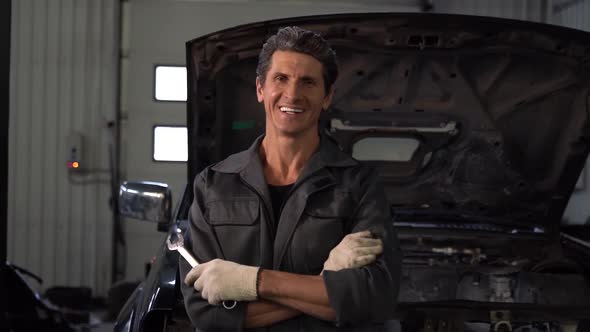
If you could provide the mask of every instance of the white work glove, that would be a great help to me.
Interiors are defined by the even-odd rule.
[[[324,264],[322,275],[324,270],[337,271],[342,269],[362,267],[375,261],[377,256],[383,252],[382,240],[373,238],[370,231],[363,231],[361,232],[353,233],[346,235],[338,245],[332,249],[327,260]]]
[[[202,298],[207,300],[211,305],[219,305],[223,300],[252,301],[257,299],[257,280],[259,267],[255,267],[242,265],[229,261],[218,259],[213,260],[196,266],[191,269],[185,279],[185,283],[201,293]]]

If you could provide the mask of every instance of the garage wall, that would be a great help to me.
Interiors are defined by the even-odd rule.
[[[525,20],[540,22],[544,22],[546,15],[546,0],[455,0],[433,0],[434,12],[439,13],[446,13],[472,15],[498,17]]]
[[[586,0],[569,0],[553,3],[552,6],[552,23],[586,31],[590,31],[590,1]]]
[[[111,256],[112,220],[109,205],[109,147],[112,135],[107,123],[114,120],[117,100],[118,22],[118,0],[21,0],[12,2],[12,34],[10,92],[10,138],[8,208],[8,260],[43,277],[45,287],[59,285],[92,287],[98,294],[105,294],[111,282]],[[68,134],[77,132],[84,136],[85,167],[93,170],[86,174],[70,177],[66,166]]]
[[[525,20],[561,25],[586,31],[590,31],[590,1],[586,0],[496,0],[492,1],[486,0],[433,0],[434,11],[438,13],[447,13],[488,16]]]

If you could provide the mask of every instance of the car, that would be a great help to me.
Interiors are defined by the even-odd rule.
[[[0,279],[3,283],[3,298],[8,299],[4,302],[11,305],[4,305],[2,316],[0,316],[0,330],[14,332],[41,331],[70,332],[82,331],[82,329],[74,325],[64,310],[53,303],[49,299],[38,292],[31,286],[27,280],[29,278],[34,280],[40,284],[43,282],[42,278],[23,268],[8,262],[4,262],[0,266]]]
[[[562,216],[590,150],[590,33],[544,24],[495,18],[437,14],[372,13],[300,17],[254,23],[209,34],[187,42],[188,96],[187,106],[188,148],[187,186],[175,211],[171,213],[169,188],[163,184],[130,181],[122,185],[120,200],[123,215],[153,221],[170,236],[187,235],[188,212],[192,199],[192,181],[201,169],[249,146],[264,131],[264,112],[255,95],[255,66],[263,42],[280,27],[295,25],[322,33],[335,50],[340,62],[340,74],[331,108],[321,116],[321,128],[346,152],[378,169],[387,193],[404,257],[398,305],[391,315],[391,331],[584,331],[590,318],[590,233],[587,227],[561,225]],[[192,331],[179,287],[178,254],[162,244],[149,274],[130,297],[119,315],[114,331]]]

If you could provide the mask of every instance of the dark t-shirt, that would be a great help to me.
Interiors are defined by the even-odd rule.
[[[268,184],[268,186],[271,199],[272,207],[274,214],[274,221],[273,230],[275,234],[278,227],[278,224],[283,205],[287,198],[293,186],[293,184],[288,185],[276,186]]]

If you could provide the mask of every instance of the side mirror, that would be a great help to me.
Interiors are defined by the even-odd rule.
[[[119,200],[119,213],[123,216],[153,222],[160,224],[168,224],[171,220],[171,214],[172,194],[167,184],[161,183],[143,181],[139,182],[129,182],[125,181],[120,185]]]

